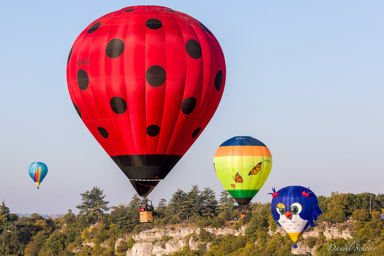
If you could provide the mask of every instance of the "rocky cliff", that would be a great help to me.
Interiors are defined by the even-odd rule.
[[[244,235],[246,226],[242,226],[239,230],[230,227],[216,228],[209,227],[205,228],[199,228],[194,225],[174,225],[161,228],[156,228],[149,230],[140,232],[139,234],[128,236],[124,239],[127,241],[132,237],[135,242],[132,248],[127,250],[126,256],[143,256],[154,255],[159,256],[168,254],[182,250],[186,245],[192,250],[197,250],[203,247],[209,249],[210,244],[199,241],[198,236],[202,230],[219,236],[230,234],[235,236]],[[117,241],[117,247],[123,240]]]
[[[139,234],[129,235],[117,241],[115,247],[117,248],[121,243],[128,242],[128,240],[133,239],[134,243],[132,247],[126,251],[126,256],[147,256],[154,255],[158,256],[165,255],[179,251],[187,246],[192,250],[196,250],[205,248],[209,251],[210,243],[199,241],[199,234],[203,230],[216,236],[221,236],[229,234],[236,236],[245,234],[246,225],[242,225],[238,230],[232,227],[214,228],[210,227],[204,228],[199,228],[194,225],[186,224],[180,225],[171,225],[161,228],[156,228],[140,232]],[[351,233],[351,225],[333,226],[324,223],[308,231],[304,232],[303,236],[304,240],[301,240],[298,244],[298,248],[292,250],[292,254],[304,254],[309,253],[314,256],[316,248],[311,248],[305,243],[305,239],[312,237],[317,238],[322,235],[327,239],[340,239],[338,238],[348,239],[352,238]],[[272,235],[278,233],[285,235],[285,231],[279,228],[274,232],[270,231],[269,234]]]

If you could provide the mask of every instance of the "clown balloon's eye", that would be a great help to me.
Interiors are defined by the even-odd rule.
[[[284,215],[286,211],[285,206],[284,204],[281,203],[277,204],[276,209],[276,210],[280,215]]]
[[[295,215],[300,214],[302,210],[302,207],[300,203],[293,203],[290,208],[291,209],[291,213]]]

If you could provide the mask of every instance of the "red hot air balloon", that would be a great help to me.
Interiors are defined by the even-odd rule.
[[[147,196],[153,189],[171,170],[202,132],[212,117],[217,108],[223,93],[225,81],[225,61],[220,45],[210,30],[197,20],[185,14],[165,7],[155,6],[133,6],[110,13],[92,22],[77,38],[68,57],[67,79],[70,96],[77,112],[87,127],[96,139],[130,180],[140,196]]]

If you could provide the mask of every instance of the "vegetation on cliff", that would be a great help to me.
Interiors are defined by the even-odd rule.
[[[96,187],[81,194],[81,202],[77,207],[80,211],[78,215],[73,214],[70,209],[64,216],[53,219],[44,218],[37,214],[33,214],[29,217],[19,217],[11,212],[4,202],[0,205],[0,255],[27,255],[31,256],[50,255],[64,256],[69,255],[125,255],[127,250],[136,243],[131,237],[116,244],[117,239],[124,237],[128,234],[136,234],[141,231],[173,224],[183,225],[184,223],[193,224],[197,227],[222,227],[231,223],[232,228],[237,229],[246,224],[245,235],[235,236],[231,235],[217,236],[202,229],[197,239],[210,246],[202,246],[197,250],[191,250],[187,245],[183,250],[171,255],[207,255],[211,256],[224,255],[291,255],[292,242],[288,236],[276,231],[277,225],[273,220],[270,211],[270,204],[255,203],[250,205],[246,219],[236,220],[241,214],[232,198],[224,190],[217,201],[214,191],[208,188],[201,190],[196,185],[188,192],[178,189],[168,202],[164,199],[160,200],[155,210],[154,223],[139,224],[139,216],[140,198],[135,195],[129,203],[116,206],[109,207],[102,190]],[[378,255],[384,252],[384,226],[381,216],[384,205],[384,194],[375,195],[370,193],[354,194],[332,193],[330,197],[319,196],[319,205],[323,212],[318,222],[333,225],[337,223],[345,223],[352,228],[352,238],[347,239],[327,240],[322,233],[316,238],[300,238],[301,243],[311,248],[315,248],[317,255]],[[164,237],[158,241],[164,244],[172,237]]]

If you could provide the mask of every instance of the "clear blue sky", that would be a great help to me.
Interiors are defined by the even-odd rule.
[[[44,0],[30,1],[23,0],[3,2],[0,9],[0,72],[1,102],[0,150],[1,170],[0,201],[4,200],[13,212],[64,213],[81,202],[80,194],[95,186],[101,187],[112,205],[129,202],[135,192],[128,180],[99,145],[78,117],[69,97],[66,81],[66,64],[69,51],[78,34],[89,24],[102,15],[129,6],[146,4],[167,6],[195,17],[206,25],[215,35],[223,49],[227,65],[227,81],[221,104],[207,128],[165,180],[160,183],[149,196],[156,202],[161,198],[168,198],[179,188],[189,192],[193,184],[214,189],[218,195],[223,189],[213,170],[213,157],[217,147],[224,141],[234,136],[249,135],[263,141],[273,154],[273,165],[270,177],[253,201],[269,202],[272,187],[280,188],[289,185],[309,186],[317,195],[328,195],[333,191],[357,193],[364,192],[383,193],[384,170],[383,166],[384,138],[384,4],[383,0],[263,1],[248,0],[238,1],[199,0],[195,1],[126,1],[74,0],[60,1]],[[49,173],[38,192],[27,173],[28,165],[34,161],[43,161],[48,165]]]

